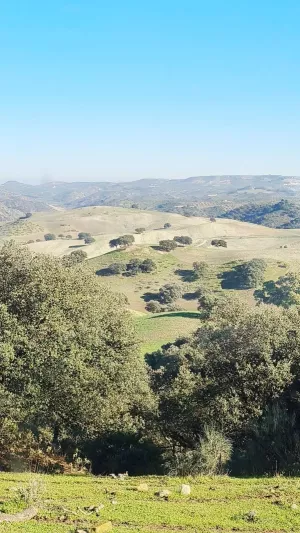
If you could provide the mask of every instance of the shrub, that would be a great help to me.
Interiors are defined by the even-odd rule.
[[[64,235],[63,234],[59,234],[58,237],[60,238],[64,238]]]
[[[149,273],[155,270],[156,270],[156,263],[151,259],[146,259],[141,263],[140,268],[140,270],[145,273]]]
[[[122,263],[114,263],[110,265],[107,268],[108,273],[112,275],[116,275],[120,274],[126,270],[126,266]]]
[[[27,244],[31,244],[35,242],[34,240],[31,240],[27,241]]]
[[[206,276],[209,272],[209,268],[208,264],[204,261],[199,261],[201,262],[194,262],[193,265],[194,273],[196,278],[198,278],[198,279]]]
[[[205,428],[204,435],[200,440],[199,445],[194,449],[190,449],[178,452],[171,456],[167,456],[165,465],[168,474],[181,477],[201,475],[219,475],[225,473],[226,466],[231,458],[232,450],[231,442],[219,432],[214,429],[209,428]]]
[[[215,239],[211,241],[211,245],[214,246],[219,247],[223,247],[227,248],[227,242],[225,240],[221,239]]]
[[[169,223],[165,223],[164,225],[164,229],[167,229],[171,227],[171,224]]]
[[[176,242],[183,245],[191,245],[192,243],[193,242],[191,237],[187,236],[176,236],[172,239]]]
[[[145,232],[146,230],[145,228],[141,227],[140,228],[136,228],[135,231],[137,234],[141,234]]]
[[[210,222],[216,222],[216,218],[214,217],[210,217]]]
[[[148,302],[145,308],[146,308],[147,311],[151,313],[158,313],[162,312],[162,308],[159,302],[154,300],[152,300]]]
[[[66,234],[66,239],[72,239],[72,235],[68,234],[67,236]]]
[[[176,300],[182,296],[182,289],[179,285],[175,284],[166,284],[160,288],[159,291],[159,298],[161,303],[164,304],[168,304],[172,303]]]
[[[56,239],[56,235],[52,233],[48,233],[44,235],[44,239],[47,241],[51,240],[55,240]]]
[[[159,242],[159,247],[162,251],[169,252],[173,250],[177,247],[177,243],[173,240],[162,240],[160,241]]]
[[[92,237],[92,236],[89,236],[85,237],[84,241],[86,245],[87,245],[91,244],[95,242],[95,238]]]
[[[78,234],[78,239],[81,240],[85,240],[85,238],[90,237],[91,237],[91,233],[81,232],[79,233]]]

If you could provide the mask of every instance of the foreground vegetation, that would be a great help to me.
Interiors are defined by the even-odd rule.
[[[114,533],[157,533],[162,531],[169,533],[183,530],[188,533],[221,531],[227,533],[234,531],[269,533],[280,533],[300,530],[300,481],[294,478],[267,478],[237,479],[225,477],[170,478],[162,477],[134,478],[130,477],[123,481],[83,476],[46,476],[41,480],[44,486],[38,515],[30,522],[19,524],[0,524],[0,533],[74,533],[78,529],[90,532],[94,526],[111,520]],[[0,474],[0,485],[1,511],[12,512],[24,505],[13,501],[16,487],[28,483],[29,475],[11,474]],[[191,496],[184,496],[179,493],[181,483],[188,483],[191,487]],[[148,491],[140,493],[137,489],[142,482],[148,484]],[[171,494],[167,497],[160,497],[156,493],[168,489]],[[104,505],[98,516],[95,511],[86,511],[90,507],[98,507]]]

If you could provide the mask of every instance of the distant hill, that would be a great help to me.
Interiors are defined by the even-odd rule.
[[[49,204],[38,199],[35,199],[31,197],[25,196],[20,193],[16,194],[4,189],[0,185],[0,222],[7,222],[15,220],[29,212],[31,213],[36,212],[48,211],[52,209]]]
[[[249,222],[275,228],[287,229],[300,228],[300,205],[283,199],[277,203],[257,204],[247,204],[231,210],[227,211],[219,217],[223,218],[229,218],[245,222]]]

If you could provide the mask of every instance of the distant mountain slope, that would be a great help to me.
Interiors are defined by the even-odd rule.
[[[224,212],[224,201],[228,202],[229,206],[252,202],[277,202],[282,198],[292,199],[300,196],[300,177],[291,177],[276,175],[247,176],[243,175],[226,175],[222,176],[198,176],[185,179],[145,179],[128,182],[113,183],[109,182],[52,182],[34,186],[11,181],[0,186],[0,197],[3,190],[11,194],[28,197],[48,203],[69,208],[84,207],[92,205],[105,205],[129,207],[136,202],[140,208],[177,212],[188,215],[196,215],[205,214],[200,203],[204,202],[207,208],[218,206],[217,214]]]
[[[0,221],[5,222],[15,220],[29,212],[31,213],[51,210],[51,206],[45,202],[41,201],[41,200],[19,194],[16,194],[8,191],[0,185]]]
[[[220,218],[229,218],[245,222],[249,222],[275,228],[289,229],[300,228],[300,206],[287,200],[282,199],[281,201],[273,204],[247,204],[225,212]]]

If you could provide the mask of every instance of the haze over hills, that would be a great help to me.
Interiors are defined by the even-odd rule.
[[[240,218],[240,213],[234,210],[241,208],[244,214],[242,220],[278,227],[282,227],[283,220],[287,225],[291,219],[293,225],[284,227],[299,227],[299,223],[293,221],[298,217],[282,212],[277,226],[278,212],[274,220],[265,219],[257,217],[259,221],[251,219],[253,205],[276,204],[283,198],[292,201],[297,205],[300,201],[300,177],[275,175],[250,176],[240,175],[225,175],[221,176],[199,176],[182,179],[145,179],[129,182],[61,182],[57,181],[36,185],[25,184],[17,181],[8,181],[0,186],[0,221],[12,221],[27,212],[46,211],[56,207],[69,209],[74,208],[100,205],[128,207],[134,206],[141,209],[151,209],[167,212],[173,212],[187,216],[223,216],[231,218]],[[250,209],[249,219],[246,216]],[[291,212],[291,204],[288,211]]]

